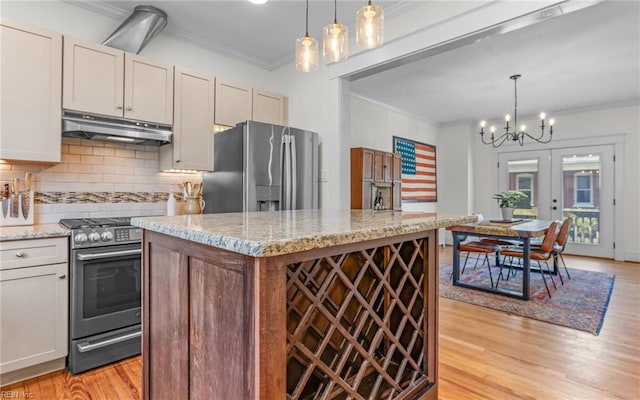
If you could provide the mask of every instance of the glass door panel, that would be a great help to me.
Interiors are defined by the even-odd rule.
[[[548,151],[531,151],[526,152],[501,153],[499,156],[500,176],[500,183],[499,188],[500,192],[508,190],[517,190],[525,194],[528,198],[516,204],[514,211],[514,218],[535,219],[549,219],[549,187],[548,180],[542,179],[541,181],[541,176],[549,174],[549,155]]]
[[[571,253],[602,257],[613,257],[613,146],[599,146],[567,149],[557,149],[552,151],[553,170],[558,172],[552,176],[557,177],[553,184],[552,214],[555,219],[569,218],[572,222],[566,251]]]

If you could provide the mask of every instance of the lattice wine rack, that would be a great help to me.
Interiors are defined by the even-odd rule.
[[[395,244],[292,264],[287,268],[287,399],[387,399],[410,398],[429,385],[425,358],[427,354],[425,308],[426,239],[418,239]]]

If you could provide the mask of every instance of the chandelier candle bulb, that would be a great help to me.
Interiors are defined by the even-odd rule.
[[[510,114],[506,114],[505,117],[505,121],[508,122],[511,120],[511,116]]]
[[[543,111],[540,115],[540,118],[543,122],[544,120],[546,116],[546,115]]]

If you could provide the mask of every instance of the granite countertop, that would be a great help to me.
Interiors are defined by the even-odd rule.
[[[255,257],[273,256],[345,244],[354,243],[447,227],[453,225],[475,222],[478,217],[433,213],[359,210],[297,210],[295,211],[236,213],[133,218],[131,224],[145,229]]]
[[[58,224],[37,224],[33,225],[0,227],[0,242],[5,241],[31,239],[36,239],[60,237],[70,236],[70,230]]]

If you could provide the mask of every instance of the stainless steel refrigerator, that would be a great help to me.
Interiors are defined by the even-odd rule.
[[[204,213],[215,213],[249,211],[258,211],[318,208],[319,189],[318,184],[318,170],[319,166],[317,133],[294,128],[256,122],[248,121],[226,131],[214,134],[214,172],[203,174],[203,197],[205,201]]]

